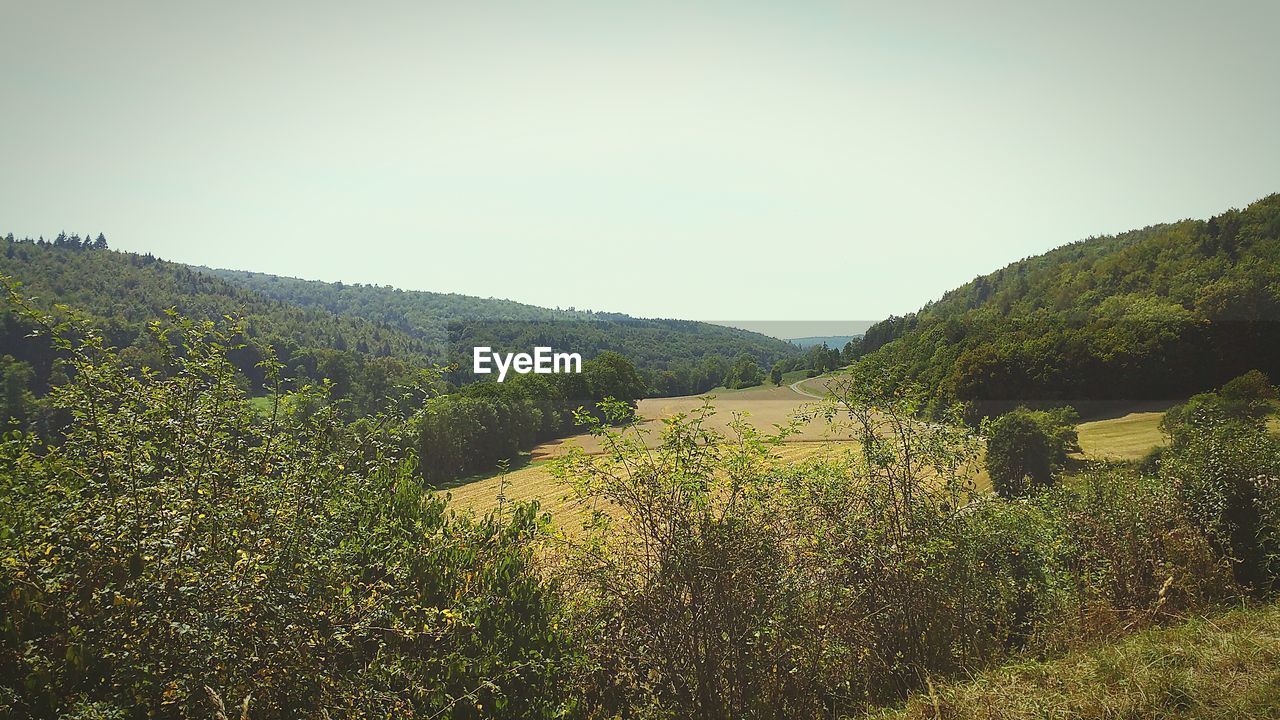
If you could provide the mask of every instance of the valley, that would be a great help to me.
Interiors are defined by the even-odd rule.
[[[695,410],[708,400],[717,411],[707,425],[728,435],[735,417],[741,417],[760,431],[767,432],[786,423],[803,410],[816,408],[828,392],[826,384],[833,376],[805,377],[800,372],[780,386],[764,386],[739,390],[719,388],[704,395],[643,399],[636,404],[649,447],[659,444],[663,420]],[[538,444],[505,474],[493,473],[447,483],[439,492],[447,494],[458,508],[481,513],[496,509],[500,492],[509,502],[538,501],[560,527],[571,530],[580,517],[569,492],[550,471],[549,461],[575,446],[592,455],[603,451],[598,437],[587,434],[579,434]],[[1072,456],[1079,462],[1108,461],[1136,461],[1168,441],[1158,427],[1168,403],[1147,404],[1112,412],[1110,417],[1082,422],[1078,426],[1080,451]],[[797,433],[786,438],[775,453],[783,462],[796,462],[856,446],[852,432],[833,432],[821,417],[804,423]],[[980,487],[991,487],[984,471],[980,471],[976,481]]]
[[[335,699],[392,716],[409,707],[440,716],[476,697],[474,719],[510,698],[540,706],[542,718],[602,718],[661,705],[675,716],[748,717],[758,701],[784,717],[855,717],[864,712],[938,713],[944,701],[980,717],[1031,656],[1049,702],[1074,702],[1057,678],[1109,678],[1087,645],[1136,669],[1146,646],[1179,648],[1218,663],[1202,645],[1231,634],[1195,620],[1255,602],[1263,625],[1280,590],[1280,441],[1277,437],[1276,268],[1280,266],[1280,195],[1240,211],[1080,242],[985,275],[906,316],[891,316],[838,349],[818,344],[805,348],[729,327],[205,269],[109,249],[106,240],[6,238],[0,265],[9,293],[0,358],[8,432],[0,446],[0,597],[9,632],[0,639],[0,675],[36,680],[0,689],[51,718],[67,702],[32,691],[57,667],[59,693],[87,692],[104,707],[133,707],[143,697],[157,717],[194,717],[165,710],[172,694],[199,708],[212,696],[252,697],[265,718],[286,717],[322,682]],[[489,382],[448,361],[469,347],[489,347],[512,372]],[[542,347],[581,353],[581,372],[536,373],[534,360],[507,354]],[[775,444],[733,438],[738,420],[766,435],[800,415],[811,417]],[[644,441],[607,448],[576,420],[643,434]],[[815,409],[833,392],[856,421],[830,425]],[[1207,703],[1227,704],[1198,678],[1185,687]],[[582,695],[594,703],[592,712],[560,711]],[[508,667],[530,669],[518,682],[505,680]],[[268,638],[249,658],[245,638]],[[109,684],[129,676],[127,698]]]

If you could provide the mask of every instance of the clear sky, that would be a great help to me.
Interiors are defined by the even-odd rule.
[[[1280,2],[1255,2],[618,2],[48,2],[0,0],[0,230],[26,236],[105,231],[113,246],[186,262],[304,277],[503,297],[541,305],[615,310],[642,316],[771,320],[873,319],[910,310],[983,272],[1076,239],[1240,206],[1280,188]]]

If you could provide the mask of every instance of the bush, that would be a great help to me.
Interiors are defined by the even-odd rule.
[[[1094,467],[1073,481],[1071,487],[1055,489],[1038,496],[1033,502],[1054,522],[1059,561],[1070,579],[1070,594],[1054,619],[1043,628],[1043,646],[1051,648],[1109,636],[1122,629],[1183,617],[1187,613],[1235,595],[1236,589],[1223,556],[1214,550],[1207,537],[1191,520],[1174,487],[1157,479],[1141,476],[1119,465]]]
[[[226,358],[229,337],[211,325],[178,322],[169,332],[156,328],[158,346],[172,350],[164,369],[132,371],[90,331],[81,344],[62,343],[74,368],[73,382],[55,392],[54,401],[74,418],[63,445],[46,448],[21,433],[6,436],[0,450],[0,697],[16,717],[84,716],[210,717],[215,706],[210,688],[231,707],[249,698],[252,718],[355,716],[552,717],[572,709],[574,701],[565,686],[574,658],[558,626],[559,598],[535,570],[534,542],[546,522],[533,505],[520,507],[509,517],[461,518],[418,482],[388,436],[354,436],[326,404],[297,425],[261,419],[249,405]]]
[[[1179,491],[1194,521],[1208,533],[1223,553],[1232,559],[1236,580],[1260,594],[1280,587],[1280,519],[1275,508],[1280,507],[1280,441],[1267,430],[1267,417],[1274,412],[1274,389],[1260,372],[1253,371],[1227,383],[1218,393],[1203,393],[1168,411],[1160,424],[1172,442],[1161,458],[1160,475]]]
[[[992,421],[985,422],[983,428],[987,438],[986,466],[996,492],[1006,498],[1020,497],[1052,484],[1054,470],[1066,462],[1069,453],[1079,449],[1075,427],[1079,419],[1074,409],[1067,407],[1044,411],[1033,411],[1020,407]]]
[[[1049,486],[1052,481],[1052,467],[1053,453],[1049,437],[1039,422],[1026,409],[1018,409],[1002,416],[984,428],[987,439],[986,465],[994,488],[999,495],[1006,498],[1021,497],[1037,489]]]
[[[828,717],[859,712],[869,704],[894,701],[926,679],[980,669],[1018,651],[1054,651],[1079,641],[1181,616],[1232,594],[1227,568],[1169,486],[1118,467],[1098,468],[1067,488],[1048,489],[1014,501],[976,491],[972,483],[978,446],[953,407],[947,423],[920,422],[916,396],[890,394],[860,385],[840,388],[825,412],[853,427],[858,449],[797,464],[778,461],[771,451],[773,441],[738,423],[728,439],[707,428],[711,408],[669,420],[656,448],[636,424],[613,432],[596,423],[608,451],[600,456],[570,455],[557,468],[589,506],[610,509],[593,515],[563,570],[576,630],[595,669],[583,679],[589,713],[654,717]]]
[[[1280,588],[1280,529],[1274,509],[1280,505],[1280,441],[1259,425],[1212,416],[1201,416],[1191,421],[1190,429],[1182,432],[1181,439],[1166,451],[1161,466],[1162,477],[1180,492],[1192,517],[1233,561],[1235,576],[1240,583],[1260,593]]]

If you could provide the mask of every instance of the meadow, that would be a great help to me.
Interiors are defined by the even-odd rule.
[[[802,371],[786,375],[781,386],[765,385],[731,391],[721,387],[702,395],[641,399],[636,410],[647,433],[646,443],[653,447],[660,443],[663,420],[690,413],[709,401],[717,410],[708,425],[725,434],[738,415],[763,432],[785,424],[798,413],[818,406],[820,397],[830,395],[833,376],[806,377]],[[539,444],[520,463],[507,472],[467,478],[443,486],[439,492],[448,494],[456,507],[483,513],[498,506],[500,495],[508,502],[537,500],[559,527],[573,529],[581,518],[569,490],[554,477],[549,462],[571,447],[580,447],[589,454],[601,453],[601,438],[584,433]],[[1077,427],[1081,450],[1072,456],[1079,461],[1136,461],[1167,441],[1158,426],[1168,404],[1147,404],[1135,405],[1130,412],[1113,412],[1110,417],[1082,422]],[[785,439],[775,453],[780,460],[793,463],[856,446],[849,431],[834,432],[821,417],[803,424],[799,432]],[[985,468],[978,470],[974,480],[979,488],[991,487]]]

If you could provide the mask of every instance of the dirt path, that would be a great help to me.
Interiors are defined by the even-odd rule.
[[[811,378],[805,378],[789,385],[791,390],[803,396],[820,400],[825,399],[824,396],[819,395],[806,391],[799,386]]]

